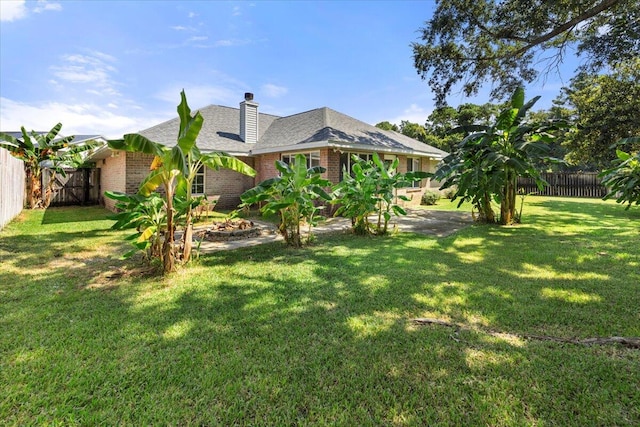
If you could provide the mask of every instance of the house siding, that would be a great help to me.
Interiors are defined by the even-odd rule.
[[[399,204],[406,206],[418,206],[421,202],[422,195],[428,190],[439,189],[440,183],[429,178],[421,180],[420,188],[405,188],[397,190],[397,195],[403,195],[411,199],[410,201],[406,201],[398,200]],[[420,157],[420,171],[427,172],[434,172],[439,161],[431,160],[425,157]],[[400,173],[407,173],[407,164],[409,156],[398,156],[399,160],[398,171]]]
[[[136,194],[140,185],[149,172],[153,156],[140,153],[120,152],[119,155],[99,161],[97,165],[101,174],[101,192],[103,196],[105,191],[123,192],[129,194]],[[217,201],[217,207],[221,209],[235,209],[240,201],[240,195],[248,189],[254,186],[254,178],[232,171],[224,169],[217,171],[206,169],[205,176],[205,191],[208,197]],[[108,210],[115,211],[115,201],[106,197],[102,197],[101,201]],[[238,157],[250,166],[254,167],[254,159],[246,157]]]
[[[223,169],[216,171],[210,169],[206,169],[205,176],[205,191],[208,197],[212,195],[212,198],[217,199],[216,207],[219,209],[235,209],[240,202],[240,197],[242,193],[248,189],[253,187],[255,182],[254,178],[231,170]],[[254,164],[254,159],[247,157],[239,157],[237,158],[255,169]]]
[[[133,194],[137,193],[141,183],[142,183],[149,173],[154,156],[148,154],[133,152],[126,152],[126,188],[125,192],[128,194]]]
[[[257,174],[255,178],[255,182],[256,184],[270,178],[274,177],[278,175],[278,171],[275,167],[275,162],[281,158],[281,153],[270,153],[268,154],[260,155],[255,161],[255,167]]]
[[[109,157],[97,162],[97,168],[99,169],[100,177],[100,195],[99,200],[108,210],[115,211],[115,202],[114,200],[104,196],[104,191],[121,192],[126,192],[126,179],[127,169],[126,156],[124,152],[115,152],[114,157]]]

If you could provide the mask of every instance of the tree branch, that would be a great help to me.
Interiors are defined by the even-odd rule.
[[[415,318],[410,320],[417,325],[426,325],[431,324],[465,330],[473,330],[498,337],[511,336],[527,339],[551,341],[556,342],[583,345],[602,345],[616,343],[632,349],[640,349],[640,338],[634,337],[616,337],[618,336],[589,338],[579,340],[549,336],[526,334],[507,334],[489,330],[476,329],[462,324],[454,323],[432,318]]]
[[[580,23],[595,16],[600,13],[612,7],[617,4],[620,0],[603,0],[601,3],[587,10],[576,17],[556,27],[547,33],[531,39],[512,35],[497,33],[490,30],[473,17],[469,16],[481,30],[496,38],[504,40],[519,41],[521,42],[526,41],[526,45],[514,51],[500,55],[485,57],[464,58],[465,61],[470,61],[474,62],[481,61],[488,61],[521,55],[534,47],[552,39],[557,36],[573,28]]]

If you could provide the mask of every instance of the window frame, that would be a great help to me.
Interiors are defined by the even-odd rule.
[[[205,195],[206,191],[206,170],[205,165],[201,164],[194,176],[191,186],[191,195]],[[200,187],[202,188],[202,193],[194,190]],[[199,178],[201,178],[201,183],[199,182]]]
[[[349,173],[353,176],[352,167],[353,163],[352,162],[352,155],[354,155],[365,161],[371,161],[373,158],[373,153],[363,152],[342,152],[341,155],[346,155],[347,159],[347,169]],[[339,180],[341,181],[344,179],[343,170],[344,163],[343,163],[341,158],[339,164],[340,165],[339,176]]]
[[[407,157],[407,172],[413,172],[420,171],[421,169],[421,159],[418,157]],[[421,188],[421,181],[423,180],[421,180],[412,181],[411,185],[407,188]],[[416,165],[417,163],[417,167],[416,169]]]
[[[307,169],[317,166],[321,166],[320,161],[320,153],[319,149],[314,151],[297,152],[287,153],[281,153],[280,160],[289,165],[292,164],[298,154],[304,155],[307,161]],[[284,160],[286,156],[287,160]]]

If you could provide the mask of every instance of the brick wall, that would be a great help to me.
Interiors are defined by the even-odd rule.
[[[240,202],[240,195],[245,191],[253,187],[255,184],[254,178],[231,170],[223,169],[215,171],[206,168],[205,177],[205,191],[208,196],[212,196],[218,200],[216,206],[219,209],[235,209]],[[246,157],[237,157],[248,165],[254,168],[254,159]]]
[[[153,160],[154,156],[149,154],[126,152],[126,194],[133,194],[137,193],[140,185],[149,173],[151,164]]]
[[[104,191],[125,192],[126,188],[126,157],[125,152],[117,152],[116,156],[97,161],[96,165],[99,170],[100,176],[100,196],[99,200],[103,203],[106,208],[112,211],[115,211],[115,201],[104,196]]]
[[[267,179],[274,177],[278,175],[278,171],[275,167],[275,161],[280,159],[280,153],[270,153],[268,154],[261,155],[255,158],[255,168],[257,172],[255,179],[256,184]]]

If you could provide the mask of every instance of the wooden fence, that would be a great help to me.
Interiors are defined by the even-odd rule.
[[[25,199],[25,178],[24,163],[10,155],[9,151],[4,149],[0,149],[0,230],[23,210]]]
[[[52,190],[52,196],[50,206],[81,205],[86,205],[97,204],[99,199],[99,171],[96,169],[69,169],[65,171],[66,177],[59,174],[55,174]],[[50,170],[44,169],[42,176],[43,190],[50,177]]]
[[[518,188],[522,188],[527,193],[534,193],[539,195],[552,196],[572,197],[601,198],[605,196],[607,192],[606,187],[602,185],[597,172],[571,173],[558,172],[556,173],[543,173],[542,177],[550,184],[541,191],[539,191],[532,178],[520,178],[518,181]]]

